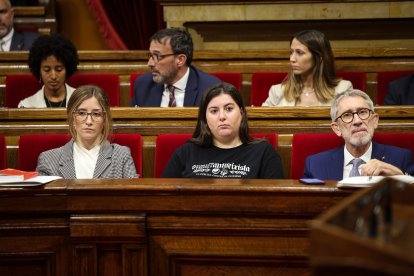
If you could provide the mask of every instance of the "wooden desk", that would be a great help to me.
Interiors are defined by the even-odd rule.
[[[335,182],[329,182],[324,186],[307,186],[291,180],[145,179],[125,180],[59,180],[42,188],[20,189],[0,189],[0,275],[156,275],[256,275],[305,274],[309,272],[309,221],[350,194],[352,192],[335,189]]]
[[[313,221],[311,235],[311,264],[315,275],[413,275],[414,269],[414,239],[412,234],[414,229],[414,186],[409,184],[390,179],[385,179],[371,187],[361,190],[335,206]]]

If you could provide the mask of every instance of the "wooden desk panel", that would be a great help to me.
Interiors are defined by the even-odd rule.
[[[273,275],[281,273],[295,275],[309,272],[309,221],[349,195],[351,191],[338,190],[334,181],[320,187],[310,187],[291,180],[179,179],[124,179],[120,180],[58,180],[42,188],[20,189],[0,189],[0,271],[15,275],[95,275],[110,271],[120,276],[124,270],[129,275],[212,275],[220,272],[229,275]]]

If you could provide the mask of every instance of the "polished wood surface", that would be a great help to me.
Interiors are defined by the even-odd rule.
[[[386,179],[366,189],[360,191],[333,207],[313,221],[311,233],[311,261],[315,276],[316,275],[412,275],[414,268],[414,239],[412,235],[414,228],[414,186],[389,179]]]
[[[0,188],[0,275],[218,275],[288,275],[309,274],[309,221],[349,195],[353,191],[337,190],[335,182],[329,181],[325,186],[307,186],[292,180],[171,179],[96,180],[59,180],[39,188]]]
[[[159,108],[111,108],[112,114],[114,120],[113,133],[136,133],[143,136],[143,177],[152,177],[155,151],[155,139],[158,134],[173,133],[193,133],[196,123],[199,108],[177,108],[173,109]],[[250,133],[275,133],[279,134],[278,143],[278,151],[282,158],[285,178],[289,176],[290,168],[291,144],[292,133],[331,133],[329,107],[281,107],[277,108],[247,107]],[[59,133],[68,133],[65,109],[28,109],[0,109],[0,134],[5,135],[8,148],[7,166],[17,168],[18,136],[26,134]],[[414,106],[382,106],[375,108],[381,118],[376,132],[414,132]]]
[[[56,4],[56,0],[44,0],[40,2],[38,6],[14,6],[14,25],[16,29],[22,28],[23,30],[26,28],[30,29],[34,29],[38,32],[43,35],[48,35],[56,32],[57,28],[56,13],[55,8]]]

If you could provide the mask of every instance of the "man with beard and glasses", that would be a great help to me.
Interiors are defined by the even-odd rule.
[[[342,136],[346,145],[310,156],[306,160],[305,164],[304,177],[309,178],[317,178],[325,180],[340,180],[344,178],[355,176],[382,176],[401,175],[409,171],[412,164],[412,154],[410,150],[388,145],[379,144],[372,140],[374,132],[378,125],[379,116],[374,111],[374,106],[372,101],[367,94],[359,90],[349,90],[337,95],[331,105],[331,115],[332,121],[331,126],[333,130],[338,136]]]
[[[134,84],[134,95],[130,103],[131,106],[144,107],[187,107],[198,106],[204,92],[211,86],[221,81],[218,78],[209,74],[202,72],[191,65],[193,53],[193,42],[191,36],[187,31],[176,28],[167,28],[159,31],[151,37],[148,60],[148,65],[151,71],[137,78]]]

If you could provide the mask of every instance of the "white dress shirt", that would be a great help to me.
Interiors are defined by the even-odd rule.
[[[344,161],[343,178],[348,178],[351,170],[353,166],[352,161],[355,157],[351,155],[345,145],[344,150]],[[362,156],[358,157],[364,161],[363,164],[367,163],[370,159],[371,161],[372,151],[372,141],[368,149]],[[360,167],[358,168],[360,175],[361,173],[361,168]]]
[[[14,29],[12,29],[7,35],[0,40],[0,44],[2,44],[2,47],[3,51],[10,51],[12,38],[14,33]]]
[[[174,90],[174,95],[176,102],[176,107],[183,107],[184,105],[184,99],[186,86],[188,79],[190,70],[187,67],[187,71],[181,79],[174,83],[173,82]],[[167,88],[168,84],[164,84],[164,90],[161,102],[161,107],[168,107],[169,99],[169,92]]]

